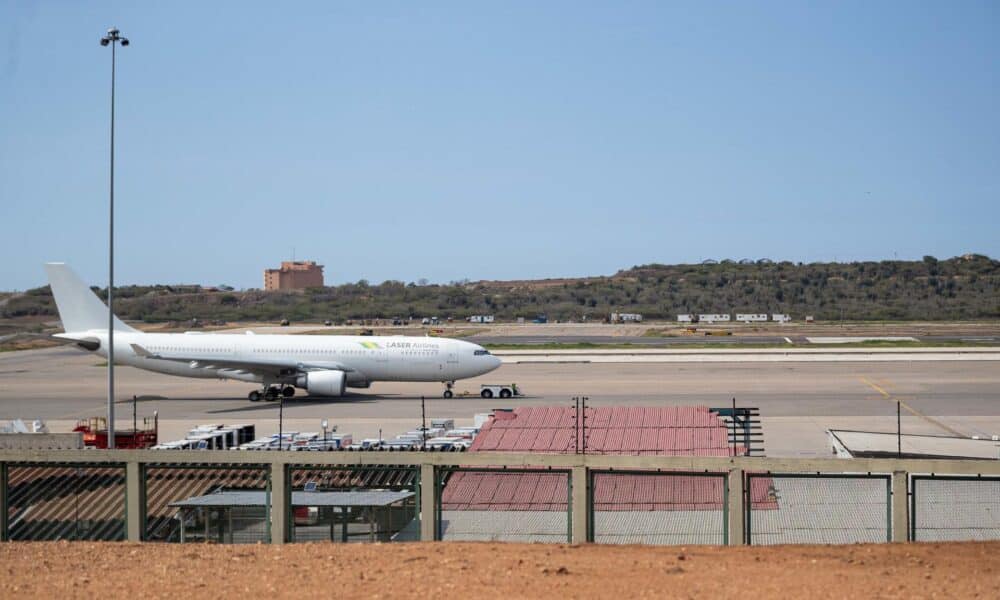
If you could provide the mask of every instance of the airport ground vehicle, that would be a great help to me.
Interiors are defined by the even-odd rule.
[[[492,398],[494,397],[507,398],[523,396],[523,394],[515,382],[510,384],[482,384],[480,395],[484,398]]]
[[[117,429],[114,434],[116,448],[125,449],[143,449],[155,446],[158,442],[158,420],[155,413],[153,417],[143,417],[141,428],[129,429]],[[104,449],[108,448],[108,431],[106,419],[102,417],[92,417],[88,419],[78,420],[73,431],[82,433],[84,446]]]

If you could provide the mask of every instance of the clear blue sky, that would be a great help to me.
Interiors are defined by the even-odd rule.
[[[636,264],[767,257],[799,261],[947,257],[971,251],[1000,256],[1000,5],[995,2],[326,2],[28,2],[5,0],[0,18],[0,290],[44,285],[42,261],[66,260],[95,285],[106,280],[109,51],[97,42],[108,26],[117,25],[133,44],[119,52],[117,141],[118,283],[184,282],[260,287],[262,270],[294,255],[324,263],[328,281],[511,278],[605,274]]]

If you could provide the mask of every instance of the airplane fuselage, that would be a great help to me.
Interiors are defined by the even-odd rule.
[[[298,363],[346,370],[348,387],[365,387],[376,381],[444,382],[473,377],[490,372],[499,366],[501,361],[478,345],[463,341],[443,338],[396,336],[282,335],[223,334],[195,332],[179,334],[128,332],[115,332],[115,364],[131,366],[150,371],[185,377],[216,378],[268,383],[295,383],[291,372],[287,379],[275,378],[266,382],[263,376],[243,370],[214,365],[212,360],[229,361]],[[181,356],[198,356],[199,360],[179,362],[141,356],[132,345],[137,345],[162,357]],[[107,331],[88,331],[101,345],[95,352],[106,358]]]
[[[464,341],[444,338],[394,336],[268,335],[194,332],[178,333],[148,333],[137,330],[108,314],[108,309],[85,283],[64,263],[49,263],[45,266],[65,333],[53,336],[72,341],[82,348],[108,358],[109,331],[105,324],[113,327],[114,363],[160,373],[186,377],[232,379],[263,384],[263,395],[272,399],[278,394],[290,396],[296,387],[321,396],[343,396],[346,387],[368,387],[375,381],[446,382],[445,397],[452,397],[451,385],[454,381],[487,373],[499,367],[501,361],[479,345]],[[262,393],[254,391],[247,396],[251,401],[259,400]]]

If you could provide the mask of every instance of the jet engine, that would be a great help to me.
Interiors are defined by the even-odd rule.
[[[311,371],[299,376],[296,381],[297,387],[306,389],[310,395],[338,397],[343,395],[346,387],[346,376],[344,371],[334,370],[326,370],[324,371]]]

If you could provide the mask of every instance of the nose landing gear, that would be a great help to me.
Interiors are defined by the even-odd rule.
[[[450,400],[454,395],[453,391],[454,381],[446,381],[445,384],[446,388],[443,393],[443,397]]]

